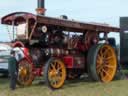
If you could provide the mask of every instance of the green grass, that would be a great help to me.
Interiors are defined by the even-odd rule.
[[[24,88],[16,87],[18,88],[14,91],[10,91],[9,87],[8,87],[9,85],[9,81],[6,79],[1,79],[0,77],[0,96],[128,96],[128,80],[120,80],[114,81],[110,83],[107,84],[103,83],[90,82],[86,80],[81,80],[66,82],[64,86],[63,87],[63,88],[53,91],[51,89],[47,88],[48,87],[44,84],[39,84],[38,81],[34,82],[35,83],[31,86]]]

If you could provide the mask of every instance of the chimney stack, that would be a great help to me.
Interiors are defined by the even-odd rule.
[[[45,15],[45,10],[46,12],[45,5],[45,1],[43,0],[38,0],[38,2],[37,6],[38,6],[36,10],[37,14],[41,15]]]

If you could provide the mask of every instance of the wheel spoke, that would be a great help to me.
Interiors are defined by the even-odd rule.
[[[104,50],[104,53],[102,53],[106,56],[109,52],[109,50],[108,49]]]
[[[57,64],[57,69],[61,69],[63,67],[59,64]]]
[[[104,76],[102,69],[101,69],[99,73],[99,74],[101,78],[101,80]]]
[[[116,67],[114,66],[105,64],[104,66],[109,68],[113,68],[112,69]]]
[[[99,70],[101,69],[97,70],[97,74],[100,74],[101,70]]]
[[[105,60],[105,65],[111,65],[112,63],[111,59],[107,60]]]
[[[103,53],[101,49],[100,51],[99,54],[102,58],[103,57]]]
[[[56,79],[58,82],[60,81],[62,77],[58,75],[57,74]]]
[[[101,70],[109,77],[111,77],[111,75],[103,69]]]
[[[113,56],[109,56],[105,58],[105,60],[109,60],[113,59]]]
[[[99,70],[97,69],[101,68],[102,64],[97,64],[96,69]]]
[[[60,64],[58,64],[60,63],[56,61],[54,62],[55,66],[55,69],[57,69]]]
[[[97,58],[97,62],[99,62],[99,64],[102,59],[102,57],[98,54]]]
[[[102,70],[102,67],[101,67],[97,69],[97,72],[99,75]]]
[[[54,63],[52,63],[51,66],[53,69],[54,70],[56,70]]]
[[[56,70],[58,71],[62,70],[63,67],[62,66],[58,66],[60,67]]]

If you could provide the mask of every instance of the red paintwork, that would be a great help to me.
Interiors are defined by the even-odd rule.
[[[74,56],[65,56],[63,59],[65,64],[67,68],[73,68],[73,62],[74,64],[73,57]]]
[[[68,55],[70,56],[65,56],[63,59],[65,64],[67,68],[84,68],[85,64],[85,58],[80,56],[76,56]]]
[[[78,49],[83,52],[85,52],[87,49],[86,45],[84,43],[80,41],[78,41],[77,45],[77,49]]]
[[[43,75],[42,71],[43,73],[42,69],[44,68],[35,68],[34,71],[34,75],[37,76],[42,76]]]
[[[35,68],[33,63],[32,59],[29,54],[29,49],[27,48],[23,48],[23,50],[25,57],[30,63],[31,65],[32,63],[33,69],[32,67],[33,73],[35,76],[42,76],[43,74],[42,75],[43,70],[42,69],[44,68],[40,67],[42,68]]]
[[[17,41],[11,45],[14,47],[25,47],[23,43],[21,41]]]

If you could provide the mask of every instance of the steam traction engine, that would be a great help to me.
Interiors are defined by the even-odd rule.
[[[2,24],[11,25],[17,29],[13,32],[16,34],[15,42],[14,40],[13,47],[25,48],[24,49],[24,53],[25,57],[21,60],[19,62],[18,83],[25,86],[30,85],[36,76],[44,76],[47,85],[52,88],[56,89],[62,87],[62,86],[67,78],[72,79],[78,78],[81,74],[86,73],[95,81],[108,82],[110,82],[113,78],[116,72],[117,66],[117,61],[116,54],[114,49],[111,45],[108,39],[107,34],[110,32],[119,32],[119,29],[105,24],[90,23],[86,23],[68,20],[66,16],[61,16],[64,18],[58,19],[60,18],[56,18],[48,17],[44,16],[44,1],[42,0],[38,0],[38,4],[37,13],[39,14],[35,15],[30,13],[22,12],[18,12],[12,13],[2,18]],[[104,34],[103,35],[101,39],[100,34]],[[100,42],[103,41],[103,43]]]

